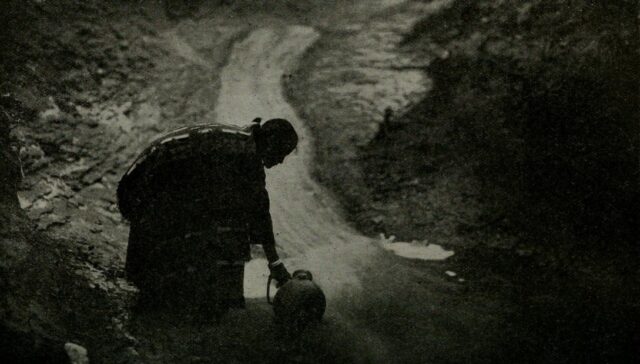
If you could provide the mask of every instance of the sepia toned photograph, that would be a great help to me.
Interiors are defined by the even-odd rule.
[[[317,364],[527,364],[640,364],[640,1],[631,0],[0,0],[0,364],[203,364],[208,363]]]

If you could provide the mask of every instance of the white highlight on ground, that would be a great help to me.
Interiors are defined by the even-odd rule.
[[[395,237],[386,238],[383,234],[380,239],[381,245],[384,249],[390,251],[399,256],[410,259],[427,260],[433,261],[434,260],[444,260],[454,255],[454,251],[445,249],[441,246],[437,244],[430,244],[423,242],[416,241],[408,242],[394,242]]]
[[[245,298],[266,298],[266,287],[269,274],[267,259],[262,258],[256,258],[246,263],[244,270],[244,294]],[[275,292],[275,288],[272,286],[272,296]]]

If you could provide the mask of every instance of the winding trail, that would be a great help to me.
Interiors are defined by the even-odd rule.
[[[283,76],[292,73],[298,58],[319,36],[313,28],[301,26],[290,26],[283,29],[263,28],[254,31],[244,40],[236,44],[228,62],[221,75],[221,89],[216,111],[218,123],[245,125],[256,116],[265,119],[280,117],[290,120],[300,135],[300,142],[296,151],[281,164],[267,172],[267,184],[272,205],[271,210],[277,240],[283,253],[289,260],[291,268],[305,268],[318,272],[318,280],[330,297],[347,288],[351,289],[358,284],[355,272],[357,261],[364,262],[379,249],[368,237],[363,236],[347,225],[338,212],[338,208],[328,192],[311,179],[309,167],[312,163],[312,140],[307,128],[284,98],[281,84]],[[264,287],[264,277],[248,274],[248,279],[259,279],[255,282],[246,282],[249,287]]]
[[[382,241],[363,236],[347,224],[331,194],[312,179],[310,174],[313,144],[309,129],[283,97],[282,80],[295,71],[300,55],[320,37],[313,28],[302,26],[259,28],[235,44],[220,77],[221,86],[215,114],[217,122],[244,125],[256,117],[266,119],[280,117],[291,121],[301,137],[297,150],[280,165],[267,171],[267,181],[277,242],[290,270],[305,268],[315,273],[314,278],[327,294],[328,302],[325,327],[309,335],[311,346],[321,343],[329,352],[341,352],[348,346],[350,361],[372,363],[431,361],[453,362],[468,355],[465,344],[481,336],[487,327],[494,325],[502,306],[489,297],[468,296],[464,287],[442,273],[447,263],[404,259],[400,252],[388,252]],[[258,299],[249,302],[247,316],[264,309],[266,261],[258,257],[248,264],[245,271],[245,296]],[[436,249],[432,251],[421,251],[425,260],[446,258],[449,254]]]

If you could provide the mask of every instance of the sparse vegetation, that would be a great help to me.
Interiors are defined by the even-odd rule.
[[[638,194],[639,121],[638,105],[639,85],[638,62],[637,3],[633,1],[598,3],[563,1],[551,3],[544,1],[458,1],[450,8],[417,24],[403,43],[408,52],[420,48],[425,57],[439,55],[427,70],[436,83],[433,92],[407,116],[405,122],[395,132],[396,137],[405,137],[408,129],[415,138],[406,152],[410,155],[423,155],[423,165],[411,166],[405,173],[421,174],[425,169],[438,170],[452,163],[471,170],[482,186],[477,197],[483,205],[484,217],[479,226],[505,228],[535,247],[550,248],[559,244],[571,248],[597,247],[606,249],[622,244],[629,248],[636,236]],[[373,141],[368,156],[379,154],[391,140]],[[434,132],[446,141],[446,145],[433,137]]]

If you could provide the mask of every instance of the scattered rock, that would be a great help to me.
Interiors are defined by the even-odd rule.
[[[91,226],[89,230],[93,233],[101,233],[103,231],[102,227],[98,226]]]
[[[127,347],[125,350],[125,354],[127,358],[128,359],[130,360],[134,359],[138,359],[140,356],[138,352],[135,348],[131,347]]]
[[[403,186],[416,186],[420,184],[420,178],[415,178],[413,179],[402,183]]]
[[[524,248],[520,248],[516,249],[516,251],[517,254],[522,257],[527,257],[533,255],[533,251],[532,249]]]
[[[68,217],[58,215],[54,213],[47,213],[43,215],[38,219],[37,226],[38,230],[46,230],[53,226],[57,226],[66,224],[68,220]]]
[[[41,121],[45,122],[49,122],[61,120],[64,116],[63,113],[56,103],[52,97],[49,97],[49,108],[39,114]]]
[[[33,204],[33,202],[28,199],[24,197],[20,194],[18,194],[18,198],[19,204],[22,209],[29,209]]]
[[[51,205],[47,200],[38,198],[40,199],[35,200],[32,204],[29,209],[35,216],[37,216],[51,212],[53,207]]]
[[[64,348],[72,364],[89,364],[88,351],[83,347],[79,345],[74,343],[69,342],[64,345]]]

